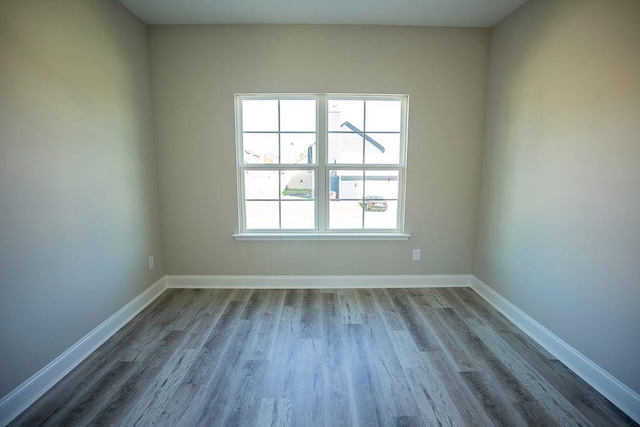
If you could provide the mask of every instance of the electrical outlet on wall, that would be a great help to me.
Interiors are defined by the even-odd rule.
[[[415,261],[419,261],[420,259],[421,253],[420,249],[413,249],[412,256],[412,260]]]
[[[148,259],[148,266],[149,270],[153,270],[154,268],[154,256],[150,256]]]

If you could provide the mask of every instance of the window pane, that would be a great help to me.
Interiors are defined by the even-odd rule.
[[[279,229],[279,202],[247,201],[246,204],[246,223],[247,229]]]
[[[362,229],[363,214],[363,210],[361,206],[362,201],[334,201],[330,201],[329,226],[332,229]]]
[[[278,100],[242,100],[242,121],[243,131],[258,131],[262,132],[269,131],[278,131]]]
[[[330,173],[330,194],[335,194],[335,199],[337,200],[353,199],[362,200],[363,196],[363,171],[345,170],[332,170]]]
[[[365,174],[366,178],[365,185],[365,198],[374,198],[378,197],[384,199],[398,199],[398,187],[399,183],[398,178],[398,171],[366,171]]]
[[[315,100],[282,100],[280,103],[280,131],[291,131],[316,132],[316,104]]]
[[[367,139],[365,143],[365,163],[370,164],[399,164],[400,156],[400,134],[390,134],[367,133],[367,136],[371,139]],[[375,141],[378,145],[374,144]]]
[[[362,164],[363,160],[363,137],[355,133],[329,133],[328,138],[329,147],[328,148],[328,164]]]
[[[380,200],[372,201],[365,198],[364,213],[364,229],[397,229],[397,201],[386,201]]]
[[[281,206],[282,214],[282,229],[315,229],[315,203],[312,201],[283,201]]]
[[[329,131],[345,131],[350,129],[342,125],[347,122],[361,131],[364,131],[364,101],[360,100],[328,100],[328,127]]]
[[[400,132],[401,126],[401,101],[367,101],[366,106],[366,132]]]
[[[281,134],[281,163],[294,164],[315,164],[316,160],[316,151],[315,147],[316,135],[314,132],[313,134]]]
[[[309,170],[285,170],[280,172],[281,176],[281,186],[282,190],[281,194],[283,199],[307,199],[312,200],[314,197],[314,192],[315,184],[313,171]]]
[[[245,199],[279,199],[279,190],[278,171],[245,171],[244,181],[245,187]]]
[[[243,133],[243,158],[245,164],[269,164],[278,163],[278,134],[251,134]]]

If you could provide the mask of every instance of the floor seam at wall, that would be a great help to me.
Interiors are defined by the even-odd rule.
[[[468,274],[442,274],[438,275],[302,275],[298,276],[290,275],[166,275],[168,288],[195,288],[200,289],[204,288],[235,289],[304,289],[341,288],[404,288],[427,287],[469,287],[472,276]]]
[[[560,361],[635,421],[640,424],[640,395],[624,384],[546,328],[509,301],[484,282],[472,275],[470,285],[473,290],[512,322],[532,339],[542,346]]]
[[[156,299],[167,289],[166,276],[163,276],[119,310],[44,367],[21,384],[8,394],[0,399],[0,426],[5,426],[21,413],[63,378],[67,374],[77,366],[101,345],[131,320],[140,312]]]

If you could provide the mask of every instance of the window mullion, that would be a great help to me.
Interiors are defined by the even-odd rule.
[[[319,231],[328,231],[329,194],[328,190],[329,186],[328,179],[327,161],[328,149],[328,134],[327,129],[328,125],[327,116],[327,96],[318,96],[317,107],[317,150],[317,170],[318,172],[316,181],[317,197],[316,208],[317,226]]]
[[[365,167],[366,159],[366,147],[367,123],[367,100],[365,100],[363,104],[363,137],[362,144],[363,142],[362,153],[362,174],[363,178],[362,193],[362,199],[361,222],[361,227],[364,231],[365,227],[365,211],[364,207],[366,190],[366,171]]]
[[[277,114],[278,120],[277,124],[278,128],[278,166],[282,167],[281,166],[282,160],[282,151],[281,147],[282,143],[281,126],[281,102],[279,99],[277,102]],[[282,194],[283,190],[282,181],[283,174],[282,173],[282,169],[278,169],[278,181],[279,185],[278,202],[278,227],[281,231],[282,227]]]

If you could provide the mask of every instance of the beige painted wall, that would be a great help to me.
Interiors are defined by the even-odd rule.
[[[47,1],[3,0],[0,4],[0,397],[5,395],[105,320],[164,274],[159,221],[151,107],[147,27],[114,0],[71,0]],[[147,255],[155,254],[156,270],[147,271]]]
[[[163,230],[168,273],[173,274],[386,274],[471,273],[482,131],[488,40],[487,29],[462,29],[360,26],[274,26],[240,25],[236,26],[203,26],[151,27],[151,51],[156,139],[158,148]],[[409,155],[405,230],[413,236],[408,242],[236,242],[231,238],[237,227],[237,207],[233,101],[235,92],[298,92],[405,93],[410,94]],[[422,248],[422,262],[411,262],[411,248]]]
[[[636,0],[531,0],[491,31],[486,131],[474,274],[565,341],[636,391],[640,392],[640,125],[640,3]]]

